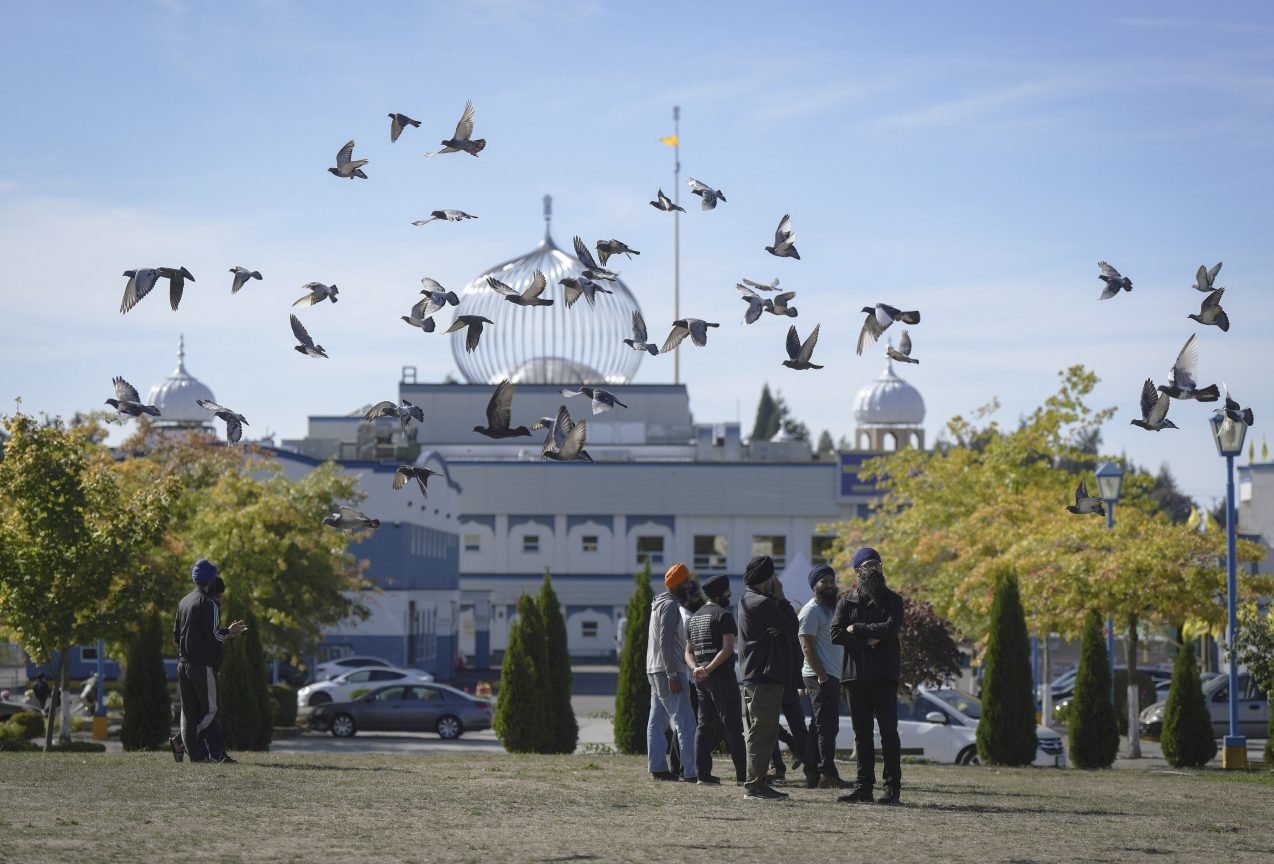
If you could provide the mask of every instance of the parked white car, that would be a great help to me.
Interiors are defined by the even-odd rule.
[[[319,681],[301,688],[297,692],[298,711],[303,714],[316,706],[330,703],[351,701],[354,693],[361,690],[368,691],[394,684],[433,683],[433,676],[424,671],[384,667],[372,667],[345,672],[332,679]]]
[[[330,660],[317,664],[314,671],[315,681],[321,681],[335,678],[342,674],[357,669],[377,667],[381,668],[402,669],[396,664],[380,657],[369,655],[351,655]],[[423,670],[407,669],[424,674]]]

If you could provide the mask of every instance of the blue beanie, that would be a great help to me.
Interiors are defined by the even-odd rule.
[[[216,576],[218,572],[218,568],[208,560],[204,559],[199,559],[194,565],[192,569],[192,579],[196,584],[201,586],[210,584]]]
[[[825,563],[818,565],[811,569],[808,576],[809,587],[813,589],[819,580],[828,575],[835,576],[835,570],[829,565]]]
[[[865,563],[873,560],[879,562],[881,561],[879,553],[871,547],[861,547],[855,553],[852,559],[852,568],[857,569]]]

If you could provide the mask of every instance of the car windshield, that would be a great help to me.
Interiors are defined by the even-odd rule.
[[[980,701],[972,695],[953,688],[942,688],[937,690],[927,691],[932,695],[943,701],[962,714],[972,719],[980,719]]]

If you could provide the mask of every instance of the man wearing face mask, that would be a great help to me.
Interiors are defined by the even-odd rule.
[[[689,697],[689,669],[686,662],[686,636],[680,609],[688,602],[690,594],[690,576],[688,568],[681,562],[670,567],[665,576],[666,591],[656,596],[652,602],[648,634],[647,671],[651,689],[651,704],[648,723],[648,765],[652,779],[675,781],[681,778],[668,768],[668,743],[665,733],[671,719],[686,782],[696,782],[695,761],[695,718]]]
[[[885,792],[880,800],[882,804],[900,804],[900,743],[897,725],[897,695],[900,672],[900,652],[899,633],[903,619],[902,598],[886,587],[880,555],[869,546],[855,551],[852,561],[859,583],[858,589],[847,592],[838,602],[830,627],[832,641],[844,647],[845,659],[841,678],[850,706],[855,738],[858,773],[855,789],[837,800],[867,803],[874,801],[875,761],[873,721],[879,726],[883,755],[883,777]]]
[[[807,774],[807,788],[841,788],[846,785],[840,778],[835,763],[836,738],[839,724],[840,678],[843,666],[844,649],[831,640],[831,626],[838,595],[835,571],[828,564],[820,564],[810,571],[808,581],[815,594],[798,613],[798,633],[804,658],[802,673],[804,685],[811,701],[812,715],[804,758]]]
[[[773,560],[768,556],[755,556],[746,566],[744,578],[746,589],[739,603],[739,622],[740,666],[744,688],[747,764],[745,800],[786,800],[789,796],[770,787],[766,779],[768,766],[775,747],[784,692],[791,683],[794,671],[794,658],[789,646],[795,639],[797,627],[796,612],[784,598],[781,583],[776,575]]]
[[[691,619],[688,630],[689,648],[693,655],[695,684],[698,694],[698,723],[696,737],[696,763],[700,785],[719,784],[720,779],[712,775],[712,751],[715,746],[718,723],[724,729],[728,750],[735,766],[737,782],[742,784],[746,778],[746,754],[742,721],[742,704],[735,672],[735,647],[737,626],[729,605],[731,594],[728,575],[722,574],[706,578],[701,587],[708,600]]]

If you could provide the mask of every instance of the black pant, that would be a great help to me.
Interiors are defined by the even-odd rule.
[[[837,778],[839,774],[835,764],[836,739],[839,726],[840,689],[838,681],[830,675],[822,686],[815,678],[805,678],[804,683],[811,702],[812,714],[804,760],[809,769],[815,769],[823,777]]]
[[[713,762],[712,755],[718,741],[717,730],[718,723],[723,727],[728,750],[735,767],[737,782],[746,781],[746,747],[743,729],[742,702],[738,684],[733,674],[719,676],[710,676],[703,681],[695,684],[698,706],[695,754],[697,773],[700,778],[710,776]]]
[[[192,761],[199,762],[207,758],[218,761],[225,756],[225,743],[221,725],[217,715],[219,708],[219,693],[217,671],[211,667],[191,664],[182,659],[178,664],[178,679],[181,710],[181,735],[184,748]]]
[[[850,706],[855,738],[855,751],[858,769],[857,781],[860,786],[870,788],[875,785],[875,753],[873,729],[873,718],[879,727],[883,754],[883,781],[886,786],[899,787],[901,778],[900,757],[900,743],[897,724],[897,681],[856,680],[844,682],[844,687]]]
[[[790,686],[784,688],[781,706],[782,715],[787,722],[788,732],[784,735],[781,726],[779,739],[787,745],[794,758],[801,759],[806,777],[817,776],[817,769],[805,761],[808,747],[807,741],[808,737],[804,711],[796,687]],[[784,774],[786,770],[782,760],[781,752],[776,744],[772,761],[775,773]]]

